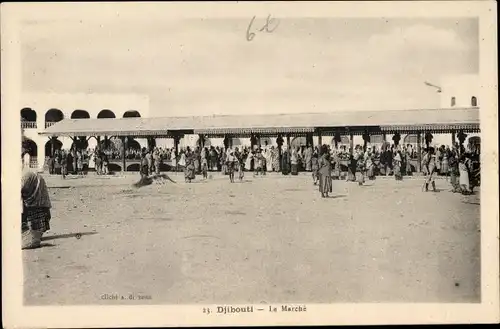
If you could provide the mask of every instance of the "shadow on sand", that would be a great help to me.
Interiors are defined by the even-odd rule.
[[[73,233],[57,235],[42,237],[42,241],[52,240],[70,238],[75,238],[79,239],[83,236],[90,235],[99,234],[96,232],[80,232],[78,233]]]

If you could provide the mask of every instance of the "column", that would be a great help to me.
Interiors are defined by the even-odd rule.
[[[307,133],[306,137],[308,146],[310,147],[314,147],[313,136],[313,134],[311,133]]]
[[[422,156],[421,151],[421,145],[422,135],[420,131],[418,131],[417,134],[417,167],[416,169],[419,174],[422,172],[421,169]]]
[[[385,131],[382,136],[383,136],[383,142],[385,143],[387,140],[387,135]]]
[[[318,146],[321,147],[323,145],[322,140],[322,136],[321,131],[318,131]]]
[[[354,152],[353,137],[353,133],[351,132],[349,133],[350,141],[350,154],[353,154]]]
[[[456,139],[456,135],[455,131],[452,131],[451,134],[452,148],[455,144]]]
[[[120,137],[120,138],[122,142],[121,148],[122,164],[122,172],[126,172],[127,171],[126,164],[126,152],[125,154],[127,147],[126,148],[127,138],[123,136]]]
[[[287,146],[288,147],[286,148],[291,147],[290,135],[288,133],[286,136]]]

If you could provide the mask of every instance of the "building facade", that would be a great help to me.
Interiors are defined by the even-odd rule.
[[[59,121],[66,119],[76,119],[83,120],[91,118],[105,119],[135,117],[149,117],[149,97],[144,95],[124,94],[57,94],[35,93],[25,93],[21,95],[20,104],[21,127],[24,133],[25,140],[22,145],[30,155],[31,159],[30,167],[43,170],[45,159],[52,151],[52,142],[48,137],[40,136],[39,132]],[[56,148],[70,149],[73,141],[70,137],[58,137],[54,142]],[[89,142],[89,147],[95,147],[96,141],[92,138]]]

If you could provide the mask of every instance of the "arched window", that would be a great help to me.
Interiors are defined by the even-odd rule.
[[[23,154],[26,152],[27,153],[31,156],[34,157],[36,157],[38,153],[38,145],[32,140],[28,138],[24,138],[22,142]]]
[[[451,97],[451,105],[452,107],[456,105],[456,98],[455,97]]]
[[[73,111],[71,115],[71,119],[88,119],[90,118],[90,114],[87,111],[83,110],[78,110],[80,109]]]
[[[130,118],[137,117],[141,117],[140,113],[137,111],[127,111],[123,114],[123,118]]]
[[[474,96],[472,96],[471,99],[471,106],[472,106],[476,107],[477,105],[477,98]]]
[[[105,110],[100,111],[98,115],[97,114],[97,118],[101,119],[106,118],[116,118],[115,113],[108,109],[103,109]]]
[[[30,108],[23,108],[21,111],[21,116],[25,121],[32,122],[36,122],[37,118],[37,115],[35,111]]]
[[[46,112],[45,117],[45,126],[46,128],[57,122],[58,122],[64,119],[64,115],[63,112],[58,109],[54,109],[54,108]]]

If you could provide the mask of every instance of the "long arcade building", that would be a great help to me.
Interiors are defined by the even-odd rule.
[[[126,118],[101,120],[97,119],[65,119],[45,129],[40,135],[47,136],[53,140],[60,136],[87,138],[100,136],[117,137],[123,139],[122,148],[123,167],[126,171],[126,137],[136,137],[152,139],[159,138],[172,138],[177,149],[181,138],[187,135],[199,135],[199,141],[202,146],[206,139],[212,137],[224,138],[224,147],[232,147],[232,138],[250,137],[252,146],[260,144],[259,139],[263,137],[275,137],[279,148],[286,141],[289,146],[291,137],[306,137],[308,144],[313,145],[313,135],[321,145],[323,136],[332,136],[339,142],[343,136],[349,136],[351,153],[353,149],[353,137],[360,134],[364,140],[369,140],[371,136],[382,136],[385,141],[387,134],[417,134],[417,153],[420,158],[421,141],[425,135],[438,134],[451,134],[451,141],[463,144],[467,133],[480,133],[479,107],[460,108],[404,110],[382,111],[367,111],[266,115],[241,115],[235,116],[223,115],[188,117]],[[420,171],[421,158],[417,162],[417,170]]]

